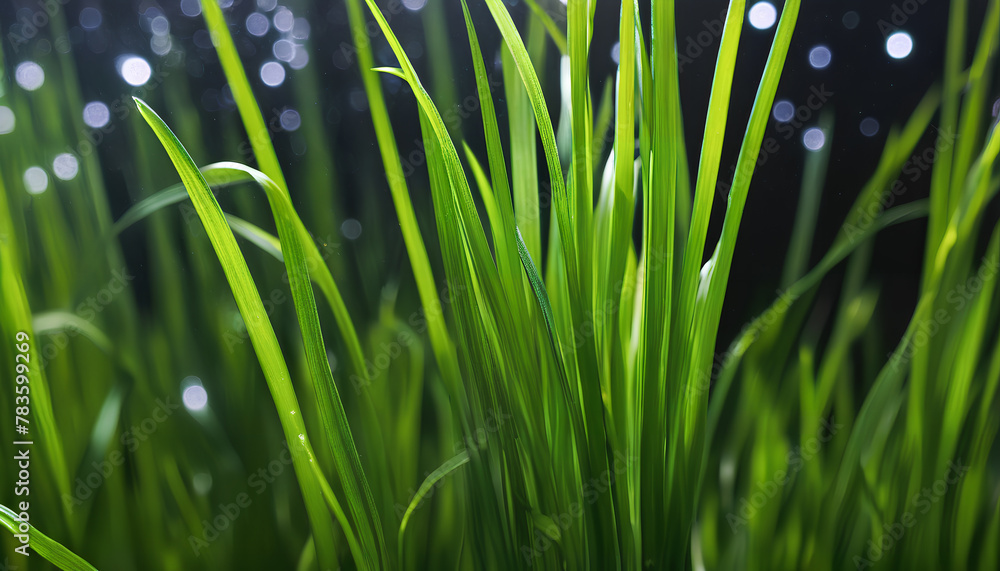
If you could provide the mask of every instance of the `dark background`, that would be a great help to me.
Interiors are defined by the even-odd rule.
[[[835,111],[835,129],[826,137],[833,146],[811,261],[816,262],[830,245],[859,190],[874,171],[890,126],[903,124],[920,100],[941,75],[949,3],[942,0],[888,0],[840,1],[804,1],[777,96],[802,106],[815,86],[834,93],[822,111]],[[150,51],[147,10],[155,6],[169,18],[175,48],[185,51],[184,69],[191,84],[191,101],[200,103],[210,156],[194,158],[200,162],[249,159],[224,143],[213,125],[238,119],[214,51],[206,44],[202,18],[183,15],[178,3],[71,0],[65,5],[73,51],[81,73],[85,100],[110,100],[127,90],[114,68],[113,59],[123,53],[136,53],[154,64],[163,59]],[[337,58],[350,36],[344,3],[338,0],[289,4],[297,16],[306,16],[312,29],[307,48],[321,79],[323,116],[335,153],[331,177],[348,201],[344,215],[371,220],[362,210],[373,202],[384,207],[376,237],[388,244],[383,264],[386,279],[409,272],[355,64]],[[801,143],[802,133],[818,121],[817,113],[787,141],[771,119],[765,138],[776,137],[781,146],[755,173],[742,224],[719,340],[727,343],[747,319],[763,310],[774,298],[791,231],[806,152]],[[884,291],[879,304],[888,339],[898,339],[915,303],[924,246],[924,222],[912,222],[879,235],[872,268]],[[745,23],[719,181],[728,183],[774,31],[756,29]],[[263,110],[288,107],[297,72],[289,70],[285,83],[277,88],[265,87],[253,72],[271,58],[269,42],[277,36],[273,28],[264,39],[248,35],[243,22],[257,8],[253,0],[236,0],[230,10],[233,33]],[[681,84],[691,174],[695,174],[719,38],[714,37],[712,43],[682,69]],[[618,40],[618,2],[597,1],[596,29],[591,54],[592,84],[595,101],[614,70],[610,47]],[[431,0],[444,2],[458,101],[474,92],[475,86],[459,0]],[[392,77],[383,80],[401,154],[413,152],[419,133],[413,96]],[[728,2],[677,0],[678,44],[683,53],[690,39],[715,25]],[[132,202],[114,150],[128,145],[126,130],[120,129],[99,149],[117,218]],[[403,10],[394,12],[390,21],[423,77],[429,78],[421,14]],[[905,9],[911,11],[901,29],[912,35],[915,46],[908,58],[893,61],[885,51],[884,23]],[[419,171],[408,180],[429,250],[434,251],[433,223],[425,174]],[[469,1],[483,51],[495,53],[500,38],[483,1]],[[6,36],[19,31],[18,16],[36,11],[34,0],[0,2],[0,21]],[[295,133],[277,133],[274,142],[294,190],[299,155],[294,152]],[[554,120],[557,114],[557,53],[550,43],[548,71],[544,79]],[[974,48],[987,1],[971,0],[969,55]],[[100,9],[105,19],[100,29],[88,31],[78,25],[80,11],[89,5]],[[832,64],[819,71],[808,65],[808,50],[821,43],[832,51]],[[480,114],[475,113],[460,126],[473,148],[482,149]],[[930,176],[908,184],[902,202],[926,197]],[[717,194],[709,250],[721,227],[726,198]],[[379,66],[396,63],[380,34],[373,36]],[[870,116],[880,121],[880,131],[872,138],[859,132],[860,119]],[[140,262],[145,252],[141,237],[125,245],[127,257]],[[522,23],[528,10],[522,0],[507,0],[515,21]],[[558,22],[564,8],[553,0],[543,3]],[[361,250],[377,233],[370,227],[353,246]],[[858,26],[848,30],[843,16],[851,10],[859,15]],[[502,97],[496,102],[502,129],[506,122]],[[918,152],[934,143],[930,133],[917,147]],[[6,49],[8,71],[19,61]],[[648,38],[648,1],[641,3]],[[836,295],[836,287],[828,285],[823,295]],[[167,108],[163,117],[169,124],[173,111]],[[780,13],[783,2],[773,1]]]

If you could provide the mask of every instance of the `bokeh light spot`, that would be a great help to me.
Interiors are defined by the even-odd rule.
[[[777,11],[774,6],[769,2],[758,2],[750,8],[748,15],[750,24],[755,28],[761,30],[765,30],[771,28],[775,23],[777,19]]]
[[[15,79],[19,86],[28,91],[35,91],[43,85],[44,81],[44,70],[36,63],[29,60],[18,65],[15,71]]]
[[[821,129],[817,128],[809,128],[803,135],[803,144],[808,150],[817,151],[823,147],[825,143],[825,135]]]
[[[83,110],[83,119],[86,124],[93,128],[98,128],[102,127],[108,123],[110,119],[110,115],[109,108],[102,102],[97,101],[86,104]]]
[[[269,31],[270,23],[267,17],[260,13],[255,12],[246,18],[246,25],[247,31],[252,35],[259,37],[263,36]]]
[[[301,118],[299,113],[292,109],[287,109],[280,114],[279,121],[282,128],[287,131],[296,131],[301,125]]]
[[[880,126],[878,121],[871,117],[867,117],[860,122],[859,129],[862,134],[867,137],[872,137],[878,133]]]
[[[362,230],[362,226],[358,220],[351,218],[344,220],[341,226],[341,232],[348,240],[355,240],[360,237]]]
[[[152,72],[150,65],[144,58],[137,56],[129,56],[121,61],[119,68],[119,72],[124,80],[130,85],[135,86],[142,86],[150,79]]]
[[[270,61],[263,64],[260,69],[260,77],[265,84],[271,87],[275,87],[281,85],[285,78],[285,71],[282,65],[274,61]]]
[[[91,30],[98,28],[101,24],[103,19],[100,11],[93,7],[86,7],[81,10],[79,17],[79,21],[81,26],[86,29]]]
[[[62,153],[55,157],[53,164],[53,171],[56,177],[65,181],[71,180],[77,176],[79,169],[77,158],[73,155],[69,153]]]
[[[817,46],[810,50],[808,59],[811,66],[816,69],[824,69],[830,64],[832,57],[830,50],[824,46]]]
[[[893,59],[902,59],[906,57],[912,52],[913,46],[913,41],[911,36],[905,32],[896,32],[889,36],[886,41],[886,51]]]
[[[787,100],[782,100],[775,103],[773,110],[773,117],[780,122],[788,122],[793,118],[795,110],[794,104]]]
[[[16,122],[14,112],[8,107],[4,106],[0,106],[0,134],[6,134],[11,132],[14,130]]]
[[[48,175],[41,167],[35,166],[31,166],[25,172],[23,178],[26,189],[30,194],[39,194],[45,191],[48,187]]]

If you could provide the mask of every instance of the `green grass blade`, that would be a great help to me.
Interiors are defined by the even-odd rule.
[[[43,558],[64,571],[97,571],[94,567],[82,558],[75,554],[59,543],[53,540],[29,524],[30,547]],[[12,534],[19,534],[19,522],[17,513],[0,504],[0,522]]]
[[[279,345],[245,261],[217,203],[205,179],[183,147],[163,121],[143,102],[136,98],[136,103],[143,117],[151,127],[170,157],[184,184],[199,215],[229,283],[274,400],[285,438],[292,450],[293,463],[303,494],[306,508],[314,533],[321,537],[332,538],[333,528],[329,513],[323,507],[323,483],[328,488],[324,478],[315,474],[312,466],[314,455],[286,364]],[[335,557],[331,546],[318,542],[317,549],[324,565],[335,564]],[[340,512],[338,516],[344,532],[350,538],[355,532]],[[359,565],[367,559],[366,554],[355,551],[354,556]],[[337,507],[331,505],[331,509],[338,513]]]
[[[417,509],[423,500],[435,485],[443,478],[447,476],[465,464],[469,462],[469,456],[467,451],[462,451],[446,461],[426,477],[411,500],[403,516],[399,527],[398,538],[399,561],[403,561],[403,556],[404,536],[410,517],[415,509]]]
[[[456,352],[445,323],[443,313],[436,310],[442,306],[426,249],[405,183],[405,178],[377,72],[373,71],[374,63],[370,42],[360,0],[346,0],[348,15],[356,49],[358,62],[366,94],[388,183],[422,305],[425,309],[429,336],[436,359],[446,382],[455,393],[459,392],[461,375]]]

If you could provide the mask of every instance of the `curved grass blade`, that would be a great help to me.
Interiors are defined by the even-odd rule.
[[[139,111],[163,145],[189,193],[221,264],[263,371],[278,412],[285,438],[292,450],[293,467],[299,480],[311,526],[315,534],[332,538],[333,526],[329,513],[323,508],[324,497],[339,521],[346,536],[351,540],[356,536],[334,496],[325,493],[329,486],[322,474],[317,474],[312,447],[284,358],[246,263],[215,199],[205,179],[176,137],[154,111],[139,99],[135,99]],[[317,545],[324,565],[336,563],[331,545],[327,553]],[[355,546],[352,550],[357,564],[364,565],[368,558]]]
[[[443,464],[428,475],[418,489],[414,495],[402,518],[398,533],[398,560],[403,562],[403,557],[404,537],[408,522],[413,511],[417,509],[424,498],[433,486],[439,481],[470,461],[468,451],[464,450],[458,454],[447,460]]]
[[[96,571],[95,567],[56,541],[50,538],[29,524],[29,543],[32,550],[57,567],[65,571]],[[0,523],[13,534],[18,534],[19,523],[17,514],[5,506],[0,504]]]
[[[295,308],[304,337],[307,361],[321,404],[319,408],[337,470],[346,493],[350,510],[357,526],[364,522],[369,536],[361,533],[361,542],[366,554],[381,558],[383,566],[389,564],[376,505],[358,455],[344,409],[327,358],[318,317],[318,311],[311,287],[307,261],[317,270],[314,278],[322,291],[326,294],[342,332],[346,332],[345,337],[356,368],[364,369],[359,341],[343,301],[340,297],[329,270],[323,262],[318,249],[295,212],[288,195],[262,172],[237,163],[222,162],[206,168],[209,172],[221,171],[222,175],[236,179],[244,177],[255,182],[265,190],[278,227],[279,237],[284,239],[282,250],[288,270]],[[362,400],[368,402],[366,392]]]

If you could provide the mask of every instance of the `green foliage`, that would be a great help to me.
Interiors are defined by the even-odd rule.
[[[231,144],[245,134],[260,170],[231,161],[197,167],[206,145],[181,81],[171,76],[129,122],[137,166],[128,183],[145,190],[113,225],[98,163],[84,161],[85,176],[33,198],[13,189],[11,167],[19,168],[24,154],[0,135],[0,329],[5,340],[25,331],[48,364],[30,369],[31,402],[42,459],[32,501],[31,546],[43,558],[63,569],[242,568],[298,561],[298,569],[694,569],[997,568],[1000,519],[995,439],[998,429],[1000,228],[987,213],[999,189],[1000,130],[985,111],[997,64],[1000,0],[990,0],[972,62],[964,62],[967,3],[952,2],[943,85],[930,90],[904,125],[891,131],[878,165],[824,256],[810,266],[831,146],[807,159],[778,299],[717,355],[721,317],[751,181],[800,10],[799,0],[785,1],[745,127],[729,125],[736,62],[754,55],[739,50],[746,2],[729,2],[693,179],[688,170],[681,103],[674,1],[652,1],[647,45],[639,3],[622,3],[617,27],[620,65],[595,106],[589,66],[596,2],[569,0],[564,30],[543,1],[530,0],[520,27],[503,0],[461,1],[466,34],[443,33],[444,3],[425,15],[435,54],[468,50],[484,140],[471,139],[444,119],[455,98],[446,79],[452,63],[434,68],[429,91],[377,1],[345,0],[355,56],[407,263],[398,274],[366,271],[365,258],[384,259],[394,245],[370,245],[334,258],[298,213],[347,202],[322,176],[284,172],[221,8],[204,1],[203,15],[241,119],[224,137]],[[885,348],[879,322],[883,292],[869,270],[879,232],[927,217],[928,231],[918,302],[903,336]],[[147,239],[153,307],[141,310],[127,284],[113,308],[80,303],[122,264],[121,241],[139,231]],[[394,111],[421,126],[428,179],[405,176],[381,76],[399,77],[415,98],[416,109]],[[938,151],[929,199],[887,205],[893,183],[937,116],[940,137],[961,133]],[[209,408],[175,413],[164,401],[191,369],[200,370],[213,396]],[[711,220],[725,136],[736,128],[742,142],[722,221]],[[73,59],[63,57],[35,103],[57,109],[56,88],[70,88],[70,113],[80,117]],[[24,143],[30,152],[69,136],[50,121]],[[399,64],[376,69],[371,44],[385,40]],[[563,93],[546,93],[552,56],[562,57]],[[498,52],[505,82],[497,94],[487,64]],[[15,534],[17,513],[2,506],[0,521]],[[324,140],[323,124],[302,126],[311,142]],[[168,117],[177,133],[152,109],[179,103]],[[542,186],[550,190],[549,225],[539,198]],[[0,349],[0,366],[13,368],[10,344]],[[45,355],[50,340],[65,339],[56,356]],[[315,84],[307,84],[299,95],[318,100]],[[243,189],[263,190],[268,208]],[[832,130],[832,111],[823,112],[821,127]],[[6,379],[0,407],[13,403]],[[86,483],[106,463],[99,487]],[[722,233],[709,245],[712,222]]]

